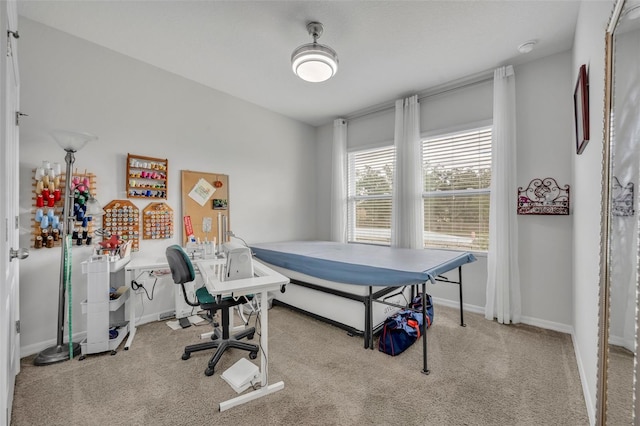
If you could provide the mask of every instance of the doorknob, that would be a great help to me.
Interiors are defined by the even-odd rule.
[[[15,249],[11,248],[10,251],[10,259],[8,260],[12,261],[14,258],[23,259],[27,258],[29,255],[29,250],[25,248]]]

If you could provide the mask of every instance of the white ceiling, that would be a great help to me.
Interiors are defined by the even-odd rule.
[[[506,1],[193,1],[96,1],[20,0],[19,15],[58,29],[303,122],[318,126],[360,110],[507,64],[517,64],[572,48],[580,0],[550,1]],[[290,68],[290,56],[295,47],[312,41],[306,30],[306,23],[313,20],[323,22],[324,32],[319,42],[330,46],[337,51],[340,63],[338,74],[324,83],[307,83],[296,77]],[[531,39],[539,41],[532,53],[520,54],[516,46]]]

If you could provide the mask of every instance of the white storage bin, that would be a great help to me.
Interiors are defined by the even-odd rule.
[[[110,278],[109,273],[109,265],[107,257],[108,256],[101,255],[97,256],[92,256],[89,260],[82,262],[82,270],[87,276],[87,299],[90,303],[99,302],[105,302],[109,300],[109,282]]]

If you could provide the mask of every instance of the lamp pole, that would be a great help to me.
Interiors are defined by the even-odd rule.
[[[65,361],[70,359],[71,353],[75,356],[80,353],[80,345],[77,343],[64,344],[64,329],[65,295],[66,288],[65,281],[65,273],[66,267],[72,267],[66,264],[67,253],[67,239],[74,222],[73,216],[71,213],[71,199],[74,195],[71,193],[72,175],[72,167],[75,160],[75,149],[65,148],[66,154],[65,158],[66,166],[65,185],[63,214],[63,220],[60,222],[62,226],[62,245],[60,265],[58,304],[57,333],[57,338],[56,345],[48,348],[40,352],[34,360],[34,364],[40,366]],[[69,338],[72,339],[71,332]]]

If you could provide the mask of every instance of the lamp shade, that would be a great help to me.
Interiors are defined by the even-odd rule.
[[[64,130],[52,130],[51,134],[60,147],[62,147],[65,151],[70,152],[76,152],[83,148],[88,142],[94,140],[98,139],[98,137],[89,133],[75,132]]]
[[[323,27],[321,23],[317,22],[310,22],[307,26],[308,33],[313,37],[313,42],[300,46],[294,50],[291,56],[292,69],[295,74],[302,79],[309,82],[323,82],[335,75],[338,69],[338,58],[336,53],[331,47],[317,43],[317,40],[323,32]]]

